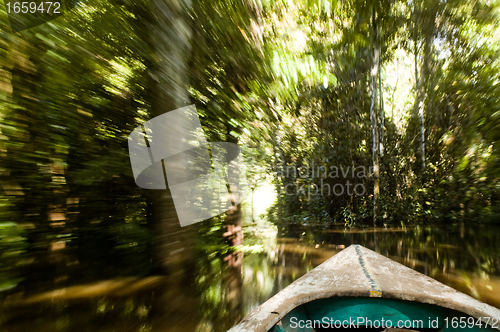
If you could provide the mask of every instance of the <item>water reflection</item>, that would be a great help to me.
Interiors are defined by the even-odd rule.
[[[500,239],[499,228],[485,225],[479,225],[467,228],[461,225],[446,227],[439,227],[433,226],[409,228],[355,229],[319,229],[299,227],[288,227],[282,231],[310,248],[314,246],[323,251],[332,248],[343,248],[355,243],[363,245],[407,266],[432,277],[461,291],[495,306],[500,307],[500,248],[497,244]],[[314,262],[314,258],[310,258],[313,263],[321,263],[321,259]]]
[[[123,331],[225,331],[242,319],[246,314],[298,278],[351,244],[356,243],[363,245],[492,305],[500,307],[500,249],[497,245],[500,235],[499,229],[482,226],[466,229],[460,225],[448,228],[426,227],[387,229],[329,229],[291,225],[278,230],[279,238],[253,239],[259,249],[218,257],[200,259],[194,276],[171,277],[155,276],[136,278],[119,278],[59,288],[41,293],[16,292],[4,293],[0,311],[0,326],[2,331]],[[248,235],[245,241],[253,241]]]

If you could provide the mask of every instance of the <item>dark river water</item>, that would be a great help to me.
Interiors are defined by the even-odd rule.
[[[183,332],[226,331],[244,317],[248,313],[295,280],[343,249],[354,243],[363,245],[487,303],[500,308],[500,228],[458,225],[453,227],[435,227],[359,229],[304,227],[290,226],[273,232],[268,229],[247,228],[245,242],[250,244],[239,254],[239,260],[230,257],[206,259],[207,270],[195,272],[192,276],[167,277],[161,276],[119,278],[72,285],[65,288],[55,288],[51,291],[29,294],[12,292],[3,298],[0,308],[0,330],[5,332],[22,331],[90,331],[94,332],[115,331],[122,332],[170,331]]]

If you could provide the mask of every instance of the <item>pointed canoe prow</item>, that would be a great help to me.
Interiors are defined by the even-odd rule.
[[[305,304],[314,302],[317,309],[320,302],[323,309],[326,304],[348,299],[359,302],[376,304],[385,301],[401,303],[403,308],[406,304],[415,304],[417,311],[434,310],[444,317],[442,313],[461,313],[465,316],[491,323],[494,319],[498,324],[493,328],[500,329],[500,310],[473,298],[360,245],[351,245],[294,282],[246,316],[240,323],[229,330],[229,332],[266,332],[274,328],[277,332],[283,329],[274,326],[295,309]],[[336,310],[335,315],[341,315],[340,311]],[[441,331],[450,331],[453,329],[444,329]]]

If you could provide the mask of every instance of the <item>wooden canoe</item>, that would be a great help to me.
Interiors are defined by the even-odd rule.
[[[240,323],[229,330],[229,332],[251,332],[326,331],[334,329],[393,331],[402,331],[395,328],[417,331],[493,331],[500,330],[500,310],[453,289],[360,245],[351,245],[294,282],[246,316]]]

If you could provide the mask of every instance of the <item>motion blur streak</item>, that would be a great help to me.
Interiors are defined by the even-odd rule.
[[[494,305],[500,306],[500,248],[498,244],[500,205],[500,47],[499,0],[456,1],[199,0],[81,0],[65,14],[22,31],[12,32],[6,5],[0,9],[0,281],[0,331],[226,331],[252,309],[315,266],[352,243],[364,245]],[[179,200],[174,187],[177,180],[153,191],[137,186],[129,156],[129,136],[138,126],[147,130],[147,121],[190,105],[195,105],[201,130],[185,144],[206,148],[192,151],[193,161],[202,150],[203,162],[190,169],[197,175],[208,173],[226,175],[214,160],[221,156],[220,164],[228,164],[231,155],[221,151],[224,146],[238,146],[249,189],[249,198],[239,204],[236,196],[221,214],[195,224],[198,216],[178,215],[178,203],[202,209],[209,202],[198,194]],[[345,187],[348,180],[367,189],[363,195],[316,195],[286,194],[282,188]],[[347,174],[320,176],[310,173],[314,165],[372,168],[374,174],[354,180]],[[168,142],[157,141],[154,133],[147,145],[182,147],[165,132]],[[307,170],[298,177],[280,177],[280,170],[291,168]],[[162,181],[174,167],[189,168],[186,160],[169,167],[166,159]],[[210,194],[234,191],[222,185]]]

